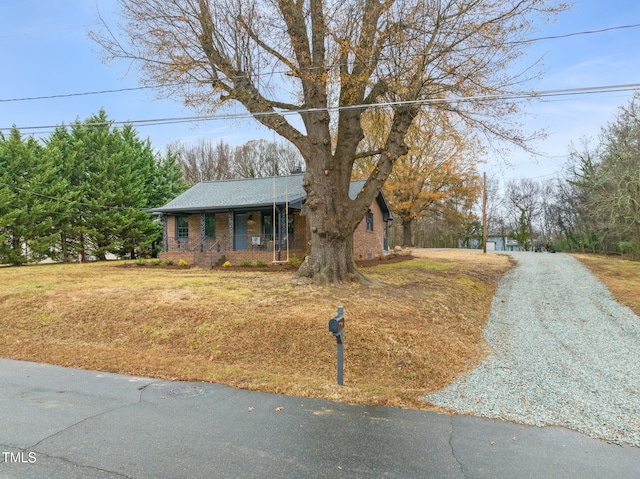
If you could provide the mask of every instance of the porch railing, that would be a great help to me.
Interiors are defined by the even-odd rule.
[[[204,240],[185,237],[183,238],[167,238],[167,252],[176,252],[180,251],[191,252],[205,252],[222,251],[224,248],[219,240],[206,239]]]
[[[287,242],[285,238],[281,241],[279,237],[271,235],[241,234],[243,235],[235,234],[232,247],[228,235],[217,239],[183,238],[167,238],[167,252],[177,252],[181,251],[194,253],[201,252],[207,252],[211,253],[238,250],[270,251],[275,250],[287,250]],[[297,235],[289,234],[289,238],[288,246],[290,250],[302,249],[304,245],[302,240]]]
[[[286,250],[287,246],[291,250],[301,249],[303,246],[303,241],[297,236],[289,233],[288,244],[286,238],[282,238],[269,234],[265,235],[247,234],[236,234],[234,237],[234,250],[248,250],[261,251]]]

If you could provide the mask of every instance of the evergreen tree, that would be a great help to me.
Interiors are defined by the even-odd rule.
[[[150,188],[148,200],[148,205],[153,208],[162,206],[189,188],[189,184],[184,179],[182,170],[175,152],[168,151],[164,157],[159,154],[156,155],[154,166],[154,171]]]
[[[46,148],[57,161],[59,172],[66,181],[67,185],[67,190],[61,199],[59,209],[64,209],[64,214],[59,214],[55,220],[55,229],[58,236],[58,243],[59,249],[58,258],[64,262],[68,262],[79,257],[84,251],[84,236],[85,230],[82,217],[86,214],[86,208],[83,203],[88,185],[85,165],[78,154],[77,141],[69,132],[66,127],[62,126],[57,128],[46,142]]]
[[[140,141],[132,126],[126,126],[121,130],[113,127],[104,110],[100,110],[97,114],[88,118],[83,122],[76,122],[71,128],[75,153],[83,164],[86,183],[82,189],[84,193],[84,202],[88,207],[82,222],[87,251],[100,259],[106,259],[107,252],[122,256],[128,252],[135,256],[134,249],[150,245],[157,238],[159,226],[145,210],[148,206],[148,195],[151,189],[146,186],[153,182],[152,178],[155,173],[153,166],[154,156],[149,143]]]
[[[162,237],[162,225],[146,211],[162,205],[186,189],[175,155],[169,153],[164,157],[154,154],[149,140],[141,140],[133,127],[114,128],[105,111],[101,110],[85,120],[58,127],[43,145],[31,137],[24,139],[16,128],[6,138],[0,134],[0,263],[19,264],[39,261],[47,257],[64,261],[91,256],[106,260],[108,253],[133,257],[140,253],[151,254]]]
[[[41,260],[51,254],[52,249],[56,243],[55,218],[64,213],[56,197],[66,189],[66,181],[58,172],[55,155],[49,154],[32,136],[24,140],[17,129],[13,129],[8,138],[0,137],[0,199],[2,200],[0,208],[0,262],[17,265]]]

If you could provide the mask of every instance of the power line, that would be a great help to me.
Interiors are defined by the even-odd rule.
[[[640,27],[640,24],[632,24],[628,25],[624,25],[594,30],[576,32],[564,34],[549,36],[534,38],[533,39],[505,42],[505,45],[520,44],[531,43],[539,41],[561,39],[577,36],[595,34],[618,30],[636,28]]]
[[[196,84],[200,82],[186,82],[180,83],[152,85],[95,91],[48,95],[4,99],[0,99],[0,103],[31,101],[77,97],[127,92],[132,91],[149,90],[182,86],[188,84]],[[550,36],[541,37],[530,39],[509,41],[504,43],[504,45],[512,45],[532,43],[548,40],[564,39],[576,36],[597,34],[602,33],[619,30],[636,28],[640,27],[640,24],[631,24],[629,25],[623,25],[594,30],[582,31]],[[265,76],[277,74],[285,74],[289,71],[274,71],[269,73],[258,73],[253,76]],[[473,49],[488,48],[488,46],[478,46]],[[338,65],[328,65],[327,68],[334,67]]]
[[[180,85],[182,84],[170,84],[166,85],[129,87],[96,91],[73,93],[40,96],[16,98],[4,99],[0,99],[0,103],[16,102],[40,100],[63,98],[76,97],[105,94],[110,93],[118,93],[132,91],[136,91],[148,89],[154,89],[162,87],[171,87]]]
[[[580,95],[594,94],[640,90],[640,83],[630,84],[597,86],[567,89],[516,92],[502,94],[415,100],[409,101],[392,101],[345,106],[338,106],[322,108],[304,108],[288,111],[227,114],[184,117],[173,117],[152,119],[82,123],[82,127],[99,127],[119,125],[129,125],[142,127],[216,120],[221,121],[236,120],[260,117],[302,115],[312,113],[328,112],[333,113],[345,110],[350,110],[401,106],[447,104],[509,100],[524,100],[534,98],[538,99]],[[35,126],[15,127],[20,131],[54,130],[62,125],[37,125]],[[3,127],[0,131],[11,131],[14,127]]]

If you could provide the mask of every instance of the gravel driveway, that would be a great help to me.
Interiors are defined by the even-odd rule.
[[[480,366],[442,390],[424,397],[426,401],[458,412],[540,426],[553,425],[563,426],[590,436],[621,444],[640,446],[640,318],[627,308],[614,301],[605,286],[585,267],[568,254],[512,253],[519,265],[504,276],[493,302],[492,310],[484,332],[490,353]]]

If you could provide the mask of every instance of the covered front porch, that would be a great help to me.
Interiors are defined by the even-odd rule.
[[[177,261],[181,259],[191,264],[208,268],[228,260],[233,263],[245,260],[253,261],[278,262],[286,262],[294,252],[301,258],[304,254],[306,243],[306,223],[298,210],[282,206],[276,206],[269,209],[244,209],[220,211],[215,210],[195,212],[191,211],[162,213],[163,229],[163,248],[161,259]]]

